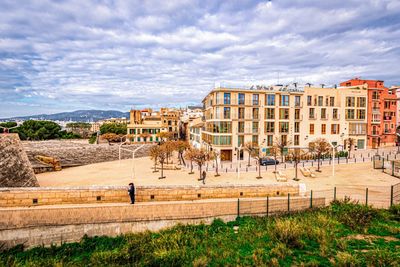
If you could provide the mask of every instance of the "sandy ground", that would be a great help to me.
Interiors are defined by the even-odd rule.
[[[165,179],[159,179],[160,172],[153,173],[153,164],[149,157],[134,159],[134,169],[132,159],[100,163],[77,167],[67,168],[59,172],[52,172],[37,174],[37,178],[39,182],[40,186],[49,187],[74,186],[105,185],[126,185],[133,180],[136,185],[201,185],[202,181],[198,181],[199,175],[199,171],[195,169],[195,174],[189,175],[187,169],[177,170],[168,170],[164,171]],[[328,166],[324,166],[321,173],[316,173],[316,178],[306,178],[298,171],[299,181],[287,180],[291,183],[305,183],[308,190],[318,190],[331,189],[335,186],[388,186],[394,184],[399,183],[400,179],[393,177],[378,170],[373,170],[371,161],[367,163],[349,164],[335,165],[335,177],[332,177],[332,167]],[[223,173],[218,177],[214,177],[214,172],[207,172],[206,185],[243,184],[266,184],[277,183],[274,172],[270,171],[262,171],[262,179],[257,179],[258,173],[254,172],[240,172],[240,178],[237,177],[237,173]],[[288,169],[283,172],[290,178],[294,178],[294,169]],[[132,180],[132,171],[134,174]]]

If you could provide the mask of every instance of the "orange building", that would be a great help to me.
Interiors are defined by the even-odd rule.
[[[396,142],[396,121],[397,99],[395,94],[384,86],[384,81],[378,80],[366,80],[355,78],[350,80],[340,83],[341,86],[352,86],[367,85],[368,90],[367,117],[368,121],[367,126],[367,146],[370,148],[377,148],[381,146],[394,146]]]

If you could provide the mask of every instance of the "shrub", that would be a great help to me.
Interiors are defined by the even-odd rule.
[[[292,251],[285,245],[287,244],[282,243],[278,242],[280,243],[276,243],[274,247],[270,250],[271,256],[281,259],[283,259],[288,256],[292,255]]]
[[[374,250],[368,251],[368,252],[364,254],[366,259],[367,266],[399,266],[400,264],[400,254],[397,252],[393,252],[389,250],[385,249],[376,249]]]
[[[366,228],[375,217],[376,219],[378,212],[369,206],[361,205],[356,202],[352,202],[349,198],[346,198],[342,201],[332,201],[330,208],[331,214],[340,222],[348,227],[353,230],[361,230]]]
[[[360,260],[355,256],[347,252],[338,252],[335,258],[335,260],[336,266],[351,267],[360,265]]]
[[[304,246],[304,242],[301,238],[305,235],[304,228],[299,222],[295,220],[290,218],[280,219],[276,220],[275,226],[271,229],[271,238],[276,240],[285,244],[291,248],[301,248]]]
[[[394,205],[389,208],[389,211],[393,216],[396,220],[400,220],[400,204],[396,204],[398,205]]]

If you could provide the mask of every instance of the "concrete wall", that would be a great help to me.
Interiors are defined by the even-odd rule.
[[[233,220],[239,215],[261,215],[272,214],[282,212],[292,211],[305,209],[310,207],[310,198],[292,197],[288,206],[288,197],[270,197],[267,204],[267,198],[241,199],[215,199],[192,201],[148,202],[133,205],[125,204],[81,205],[46,206],[18,208],[0,208],[0,244],[4,244],[5,249],[19,244],[23,244],[28,247],[78,241],[85,235],[92,236],[101,235],[114,236],[125,233],[149,230],[157,230],[180,223],[209,223],[215,218],[220,218],[226,221]],[[313,207],[325,206],[325,198],[314,198]]]
[[[70,204],[105,203],[129,203],[129,197],[127,191],[127,187],[102,186],[100,187],[76,187],[54,188],[0,188],[0,207],[32,206],[43,205]],[[217,186],[164,186],[160,187],[146,186],[137,187],[136,199],[138,202],[161,201],[194,200],[216,198],[239,198],[277,196],[287,195],[289,193],[293,196],[299,194],[299,189],[297,184],[282,183],[282,184],[257,185]]]

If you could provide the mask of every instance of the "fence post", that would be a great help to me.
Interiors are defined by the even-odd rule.
[[[392,176],[394,176],[394,161],[392,161]]]
[[[311,189],[310,194],[310,208],[314,207],[313,206],[313,192]]]
[[[368,206],[368,188],[366,188],[366,206]]]
[[[288,193],[288,213],[290,213],[290,193]]]
[[[336,187],[334,187],[334,201],[336,201]]]
[[[267,218],[269,215],[269,196],[267,196]]]
[[[393,199],[394,187],[392,184],[391,189],[390,204],[390,206],[393,206]]]
[[[237,202],[237,216],[239,219],[240,215],[240,200],[238,197]]]

